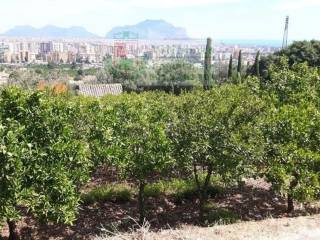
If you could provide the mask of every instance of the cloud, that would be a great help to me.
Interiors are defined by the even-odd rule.
[[[299,10],[301,9],[315,7],[320,6],[320,0],[282,0],[277,6],[276,8],[279,10]]]

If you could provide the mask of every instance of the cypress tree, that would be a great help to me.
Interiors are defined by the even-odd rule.
[[[255,59],[254,68],[253,70],[255,75],[258,77],[260,77],[260,51],[258,51]]]
[[[238,76],[242,77],[241,76],[242,66],[242,50],[239,51],[238,61],[237,70]]]
[[[210,82],[212,78],[212,68],[211,64],[212,56],[212,40],[211,38],[207,38],[207,42],[205,55],[204,70],[204,82],[203,86],[205,90],[209,90],[210,86]]]
[[[231,79],[233,74],[233,57],[231,53],[230,58],[228,72],[228,79]]]

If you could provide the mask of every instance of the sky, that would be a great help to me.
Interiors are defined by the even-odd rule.
[[[282,40],[285,16],[290,15],[289,40],[320,39],[320,32],[319,28],[320,20],[320,0],[0,0],[0,33],[4,32],[17,25],[30,25],[36,27],[40,27],[51,24],[63,27],[82,26],[91,32],[103,36],[115,26],[130,25],[135,24],[146,19],[160,19],[165,20],[177,26],[185,28],[190,36],[194,38],[204,38],[209,36],[215,39],[263,39]]]

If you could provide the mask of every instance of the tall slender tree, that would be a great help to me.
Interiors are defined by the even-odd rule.
[[[241,76],[242,68],[242,50],[239,51],[238,61],[237,70],[238,76],[242,77]]]
[[[257,75],[255,76],[260,77],[260,51],[258,51],[256,55],[255,61],[254,64],[253,68],[254,66],[253,72],[254,70],[254,75]]]
[[[230,58],[228,72],[228,79],[231,79],[233,74],[233,56],[231,53]]]
[[[210,86],[210,82],[212,79],[212,44],[212,40],[211,38],[207,38],[207,42],[205,55],[204,70],[204,82],[203,86],[205,90],[209,90]]]

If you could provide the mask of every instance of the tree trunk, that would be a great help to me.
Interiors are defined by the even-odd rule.
[[[194,165],[194,175],[197,187],[199,200],[199,219],[201,223],[203,223],[205,219],[204,217],[204,213],[205,209],[204,210],[205,204],[206,204],[208,199],[208,195],[207,192],[211,177],[213,169],[212,170],[212,166],[209,166],[207,170],[207,173],[205,181],[203,184],[203,186],[201,186],[201,182],[200,182],[198,174],[196,165]]]
[[[294,211],[294,206],[293,199],[291,194],[288,194],[287,199],[287,212],[290,213]]]
[[[199,219],[201,223],[203,223],[205,219],[204,218],[204,213],[205,209],[204,208],[206,201],[202,193],[200,193],[199,200]]]
[[[287,201],[287,212],[290,213],[294,211],[294,206],[293,197],[291,193],[289,193],[288,192]],[[299,174],[295,173],[293,174],[295,178],[290,183],[290,189],[289,187],[290,192],[292,192],[297,185],[298,184],[297,177],[298,179],[298,175]]]
[[[18,233],[17,234],[16,223],[13,221],[7,221],[7,222],[9,229],[9,240],[18,240],[20,239]]]
[[[139,185],[138,201],[139,215],[139,224],[143,225],[145,218],[145,210],[144,206],[145,200],[144,192],[145,184],[144,182],[140,182]]]

